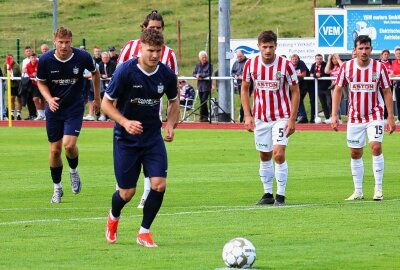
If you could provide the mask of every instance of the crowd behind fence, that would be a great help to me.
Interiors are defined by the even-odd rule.
[[[211,77],[211,80],[230,80],[230,109],[231,119],[235,119],[236,112],[235,107],[235,99],[234,78],[229,76],[227,77]],[[7,77],[0,77],[0,120],[3,120],[5,110],[6,106],[6,98],[4,94],[7,89],[7,85],[3,82],[7,82]],[[314,81],[315,85],[315,103],[314,105],[316,114],[319,112],[318,107],[318,81],[323,80],[336,80],[336,77],[323,77],[319,78],[311,77],[304,77],[304,80],[310,81]],[[180,80],[197,81],[196,77],[186,76],[179,76],[178,79]],[[393,81],[400,81],[400,77],[391,77],[390,80]],[[11,80],[21,80],[21,77],[12,77]],[[395,114],[399,115],[396,109],[396,106],[394,106]],[[220,108],[218,113],[223,113]],[[393,97],[395,96],[393,92]]]

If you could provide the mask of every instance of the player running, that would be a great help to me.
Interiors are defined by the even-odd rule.
[[[118,60],[118,65],[123,63],[130,59],[140,57],[140,52],[139,47],[141,42],[139,38],[138,40],[131,40],[126,43],[122,48]],[[164,22],[162,16],[156,11],[158,10],[154,10],[149,14],[148,14],[141,25],[142,31],[146,29],[154,29],[162,33],[164,29]],[[164,44],[162,46],[161,57],[160,62],[166,65],[178,76],[178,67],[177,63],[176,56],[173,50]],[[139,203],[138,208],[143,208],[147,197],[150,191],[150,179],[145,174],[144,183],[144,190],[141,199]],[[161,114],[162,112],[162,103],[160,103],[160,118],[162,118]]]
[[[258,39],[258,46],[261,53],[246,62],[243,73],[242,90],[241,100],[243,107],[245,119],[245,127],[250,133],[254,131],[256,148],[260,154],[260,177],[264,187],[264,194],[261,199],[257,204],[273,204],[276,206],[283,206],[285,203],[285,196],[288,173],[288,168],[285,156],[285,152],[288,142],[289,136],[295,132],[295,126],[299,102],[299,92],[298,79],[294,68],[290,61],[285,58],[276,55],[275,51],[277,47],[277,37],[275,33],[271,31],[264,31],[259,34]],[[252,81],[254,84],[254,104],[253,109],[254,115],[251,114],[250,107],[249,88]],[[273,196],[273,179],[275,176],[277,183],[276,199]],[[275,166],[275,173],[272,158],[274,156]]]
[[[38,87],[43,97],[46,101],[46,107],[45,111],[47,136],[50,143],[50,155],[49,160],[51,176],[54,184],[54,191],[51,199],[51,203],[60,203],[63,192],[61,183],[61,179],[63,167],[61,156],[63,145],[65,150],[70,169],[70,176],[72,191],[75,195],[81,192],[81,182],[77,167],[78,165],[78,148],[76,144],[81,130],[84,111],[83,84],[83,73],[85,69],[89,70],[92,74],[94,89],[94,107],[97,111],[100,107],[100,75],[93,62],[91,56],[86,52],[71,47],[72,41],[72,33],[68,28],[60,27],[55,31],[53,43],[56,47],[52,53],[46,53],[39,58],[38,71],[37,70]]]
[[[160,98],[166,93],[169,101],[168,118],[165,129],[166,134],[164,140],[170,143],[174,138],[174,129],[179,119],[179,102],[177,86],[177,77],[167,66],[159,62],[164,40],[162,35],[159,31],[152,29],[145,29],[141,35],[139,49],[141,53],[140,57],[123,63],[115,72],[106,91],[102,104],[103,111],[116,122],[114,129],[114,171],[119,189],[115,191],[112,197],[112,207],[109,213],[106,230],[106,238],[109,243],[116,243],[118,226],[122,208],[132,199],[136,191],[136,185],[143,164],[144,173],[150,177],[151,187],[148,197],[144,206],[142,223],[136,240],[138,244],[147,247],[158,247],[153,241],[150,232],[150,228],[162,204],[166,186],[167,166],[167,155],[165,145],[161,133],[162,124],[159,115]],[[113,105],[114,100],[118,101],[115,109]]]
[[[363,189],[364,166],[362,158],[363,152],[363,148],[366,144],[366,136],[368,138],[372,154],[372,160],[375,183],[374,194],[373,199],[378,201],[383,200],[382,184],[384,171],[384,158],[382,152],[382,144],[384,132],[384,104],[386,104],[388,115],[387,120],[388,132],[393,133],[396,129],[394,118],[392,96],[390,88],[391,85],[386,67],[381,63],[369,57],[372,51],[371,40],[367,35],[359,35],[354,42],[354,50],[356,58],[343,63],[340,69],[332,99],[332,119],[331,126],[334,130],[338,130],[339,123],[337,113],[343,89],[346,85],[349,87],[349,103],[347,133],[347,144],[350,149],[351,161],[351,168],[355,191],[345,200],[356,200],[364,198]],[[380,91],[382,88],[383,98]]]

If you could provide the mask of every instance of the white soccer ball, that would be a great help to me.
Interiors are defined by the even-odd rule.
[[[254,245],[248,240],[244,238],[235,238],[226,243],[222,253],[222,257],[226,265],[231,268],[250,268],[253,264],[256,258],[256,251]]]
[[[320,124],[322,121],[322,119],[320,117],[316,116],[314,120],[316,124]]]

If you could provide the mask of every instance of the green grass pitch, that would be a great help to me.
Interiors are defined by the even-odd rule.
[[[400,145],[399,134],[385,135],[383,147],[385,157],[384,202],[373,202],[373,179],[370,150],[366,148],[364,156],[365,170],[364,188],[365,200],[358,202],[346,202],[342,200],[352,193],[353,187],[350,170],[350,161],[344,132],[297,132],[291,138],[287,152],[289,175],[287,190],[287,208],[260,207],[254,205],[263,193],[258,174],[258,154],[254,148],[253,135],[244,131],[202,130],[176,130],[175,141],[167,145],[169,160],[168,186],[163,206],[152,227],[155,242],[160,246],[156,249],[146,249],[137,245],[134,240],[141,221],[141,210],[136,208],[143,183],[142,177],[138,185],[138,193],[123,210],[117,244],[107,245],[104,234],[106,218],[115,184],[112,162],[112,129],[84,129],[78,142],[80,151],[79,168],[83,184],[81,195],[73,195],[70,188],[67,164],[64,157],[63,187],[65,193],[61,205],[51,205],[52,184],[48,166],[48,144],[44,128],[0,128],[0,269],[215,269],[225,267],[220,255],[224,244],[234,237],[246,237],[256,246],[257,256],[254,269],[400,269],[400,231],[399,227],[400,187],[399,183]]]

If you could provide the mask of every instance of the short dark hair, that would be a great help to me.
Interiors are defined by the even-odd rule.
[[[30,55],[36,57],[37,56],[36,53],[33,53]]]
[[[72,39],[72,31],[69,29],[65,27],[59,27],[59,29],[58,27],[54,33],[54,38],[59,37],[71,37]]]
[[[358,47],[357,46],[357,44],[361,44],[370,43],[368,44],[372,45],[371,38],[367,35],[359,35],[359,37],[358,35],[354,41],[354,48]]]
[[[322,54],[319,53],[315,55],[315,57],[319,56],[317,57],[323,57]]]
[[[162,26],[162,28],[164,28],[164,24],[163,17],[159,14],[157,10],[152,10],[146,17],[142,24],[140,25],[142,29],[142,31],[146,28],[148,27],[149,23],[150,20],[159,21],[161,22]]]
[[[258,41],[259,45],[261,43],[274,42],[276,45],[277,43],[277,36],[273,31],[269,30],[261,32],[258,36]]]
[[[162,33],[154,29],[150,29],[144,29],[141,35],[140,40],[143,43],[152,46],[162,46],[164,43],[164,39]]]
[[[31,48],[30,46],[25,46],[24,50],[28,49],[32,49]]]
[[[382,56],[385,52],[386,53],[390,54],[390,51],[387,49],[383,49],[381,53]]]

